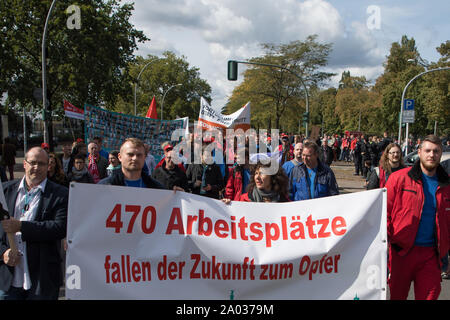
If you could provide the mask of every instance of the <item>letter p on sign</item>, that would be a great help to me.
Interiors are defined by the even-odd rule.
[[[404,102],[404,110],[414,110],[414,99],[405,99]]]

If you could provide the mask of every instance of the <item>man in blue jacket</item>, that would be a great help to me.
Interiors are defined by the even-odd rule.
[[[283,167],[287,176],[290,177],[292,170],[295,166],[299,166],[302,162],[302,156],[303,144],[304,143],[300,142],[294,145],[294,159],[284,163],[282,167]]]
[[[317,144],[313,142],[306,142],[303,146],[302,158],[303,162],[302,164],[293,168],[291,173],[290,182],[290,190],[291,200],[295,201],[319,198],[324,197],[331,196],[339,194],[338,187],[334,173],[328,166],[322,164],[319,159],[319,148]]]

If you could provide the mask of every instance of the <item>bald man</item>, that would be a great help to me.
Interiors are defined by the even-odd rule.
[[[39,147],[34,147],[27,152],[23,163],[26,175],[20,180],[3,183],[3,189],[9,213],[10,218],[1,222],[0,227],[0,299],[11,300],[57,300],[62,279],[60,248],[61,240],[66,236],[66,228],[68,201],[68,189],[47,179],[47,173],[49,158],[45,150]],[[18,252],[12,251],[6,233],[14,234]]]

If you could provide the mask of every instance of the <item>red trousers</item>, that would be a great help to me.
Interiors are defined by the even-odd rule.
[[[441,278],[440,265],[437,253],[436,248],[432,247],[423,247],[415,246],[404,256],[399,256],[395,249],[391,248],[389,254],[389,265],[390,273],[389,284],[391,300],[406,300],[410,289],[411,282],[414,282],[414,292],[416,300],[437,300],[441,290]]]

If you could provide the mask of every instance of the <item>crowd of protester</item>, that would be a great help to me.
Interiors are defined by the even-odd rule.
[[[200,146],[201,153],[199,161],[195,161],[193,151],[190,156],[191,161],[187,161],[187,156],[182,154],[174,154],[174,145],[168,141],[160,145],[164,155],[157,165],[145,144],[145,161],[142,170],[145,174],[157,181],[166,189],[172,190],[176,186],[184,191],[217,199],[241,200],[241,196],[247,193],[248,186],[255,182],[254,174],[260,164],[257,160],[252,166],[249,160],[249,137],[246,141],[243,153],[236,151],[240,147],[237,143],[232,150],[227,150],[226,143],[220,143],[212,138],[204,138]],[[271,152],[271,140],[268,136],[264,150],[260,150],[260,144],[255,145],[261,157],[265,154],[277,158],[279,169],[276,174],[285,177],[283,181],[287,184],[281,188],[286,190],[286,200],[308,199],[338,194],[338,187],[332,171],[329,166],[335,156],[334,151],[328,146],[322,146],[311,140],[298,136],[290,136],[282,134],[274,152]],[[62,142],[62,152],[58,154],[49,152],[48,144],[40,145],[49,155],[48,179],[60,185],[68,187],[71,182],[97,183],[119,172],[121,168],[120,151],[116,150],[106,152],[102,147],[102,137],[96,137],[86,145],[83,141],[67,142]],[[309,171],[313,174],[317,173],[319,184],[313,180],[299,179],[299,184],[293,184],[292,177],[305,176],[304,172]],[[208,151],[207,147],[213,143],[222,154],[220,162],[216,163],[217,155]],[[329,176],[327,183],[331,186],[330,191],[324,190],[322,178],[323,173]],[[225,155],[231,151],[234,162],[226,163]],[[306,156],[306,161],[302,160],[303,150],[310,150],[310,154]],[[191,134],[190,142],[194,151],[194,140]],[[212,163],[207,161],[210,156],[214,159]],[[304,163],[311,164],[302,169]],[[315,184],[321,188],[314,190]],[[291,143],[291,138],[297,142]]]
[[[346,132],[342,135],[335,134],[313,139],[297,135],[282,134],[275,144],[270,136],[261,142],[257,136],[247,137],[243,145],[237,141],[229,148],[226,141],[218,141],[208,137],[198,140],[191,134],[183,143],[191,146],[190,151],[201,150],[197,152],[176,151],[174,142],[168,141],[160,145],[164,156],[157,164],[148,145],[136,138],[127,138],[118,150],[104,151],[101,137],[96,137],[86,145],[81,139],[62,143],[62,153],[57,154],[50,152],[47,143],[29,150],[25,156],[24,164],[26,175],[22,181],[21,186],[31,178],[35,165],[39,167],[47,159],[46,177],[52,186],[68,187],[71,182],[106,184],[182,191],[221,200],[228,205],[232,201],[263,202],[280,202],[297,201],[339,195],[339,188],[331,166],[334,161],[354,163],[354,175],[364,177],[366,189],[384,188],[393,189],[391,180],[397,180],[405,165],[403,159],[406,148],[402,147],[385,132],[382,137]],[[450,140],[444,141],[427,137],[410,143],[408,150],[420,150],[425,145],[438,145],[442,154],[443,145],[450,145]],[[430,172],[437,176],[446,196],[450,193],[449,176],[438,164]],[[430,188],[426,190],[426,207],[435,212],[441,210],[442,204],[431,201],[428,194],[436,194],[440,191],[433,179]],[[1,252],[5,264],[13,267],[20,259],[9,252],[6,246]],[[13,153],[6,138],[2,148],[4,163],[13,178],[10,168],[12,161],[6,157],[6,152]],[[447,277],[448,257],[441,256],[443,277]],[[16,225],[1,222],[4,230],[19,230]],[[396,200],[395,196],[388,205],[388,218],[396,211],[392,206]],[[425,298],[437,298],[436,294],[427,297],[428,288],[422,287]],[[447,219],[450,228],[449,212],[443,212],[441,219]],[[277,165],[275,171],[270,165],[274,163],[263,159],[275,161]],[[397,264],[406,266],[395,254]],[[6,181],[6,173],[3,168],[2,181]],[[4,190],[12,192],[8,183]],[[403,298],[403,289],[396,298]],[[435,155],[440,150],[432,149]],[[406,287],[406,280],[400,285]],[[394,247],[403,245],[394,243]],[[433,283],[436,287],[436,281],[427,281]],[[0,297],[3,290],[0,285]],[[20,189],[17,183],[13,186]],[[13,195],[6,193],[7,198]],[[256,149],[255,154],[249,152]],[[429,220],[426,228],[430,228]],[[398,170],[399,174],[393,175]]]
[[[307,139],[301,135],[293,135],[281,134],[278,143],[273,144],[270,135],[262,142],[255,135],[256,151],[262,153],[277,157],[281,173],[287,177],[288,200],[295,201],[339,194],[338,187],[331,164],[340,161],[354,164],[354,175],[363,177],[364,185],[367,190],[384,187],[390,174],[405,167],[404,159],[406,148],[398,144],[396,139],[390,137],[386,131],[381,138],[375,135],[367,136],[362,133],[346,132],[342,135],[336,134],[328,135],[315,139]],[[187,139],[191,146],[191,155],[173,154],[174,142],[164,142],[161,146],[164,155],[157,165],[155,159],[149,152],[149,146],[144,144],[146,156],[143,171],[161,184],[165,189],[172,189],[176,186],[184,191],[217,199],[240,200],[242,195],[247,193],[249,184],[252,180],[256,162],[250,163],[249,145],[251,137],[247,137],[244,145],[234,144],[233,150],[227,150],[226,141],[220,142],[208,137],[204,137],[198,150],[202,150],[198,159],[194,158],[195,143],[192,133]],[[102,137],[96,137],[86,145],[80,138],[74,142],[63,142],[62,153],[57,155],[50,153],[48,179],[65,186],[72,182],[96,183],[120,170],[119,150],[107,152],[102,148]],[[213,143],[222,154],[220,160],[208,164],[206,147]],[[416,141],[409,139],[409,151],[414,151],[418,149],[422,141],[419,137]],[[442,144],[450,147],[450,139],[443,139]],[[230,153],[234,161],[230,163],[225,163]],[[238,147],[243,147],[244,152],[237,152]],[[43,149],[48,150],[48,145],[42,144]],[[317,175],[317,179],[310,179],[311,175]],[[215,161],[219,158],[212,154]]]

